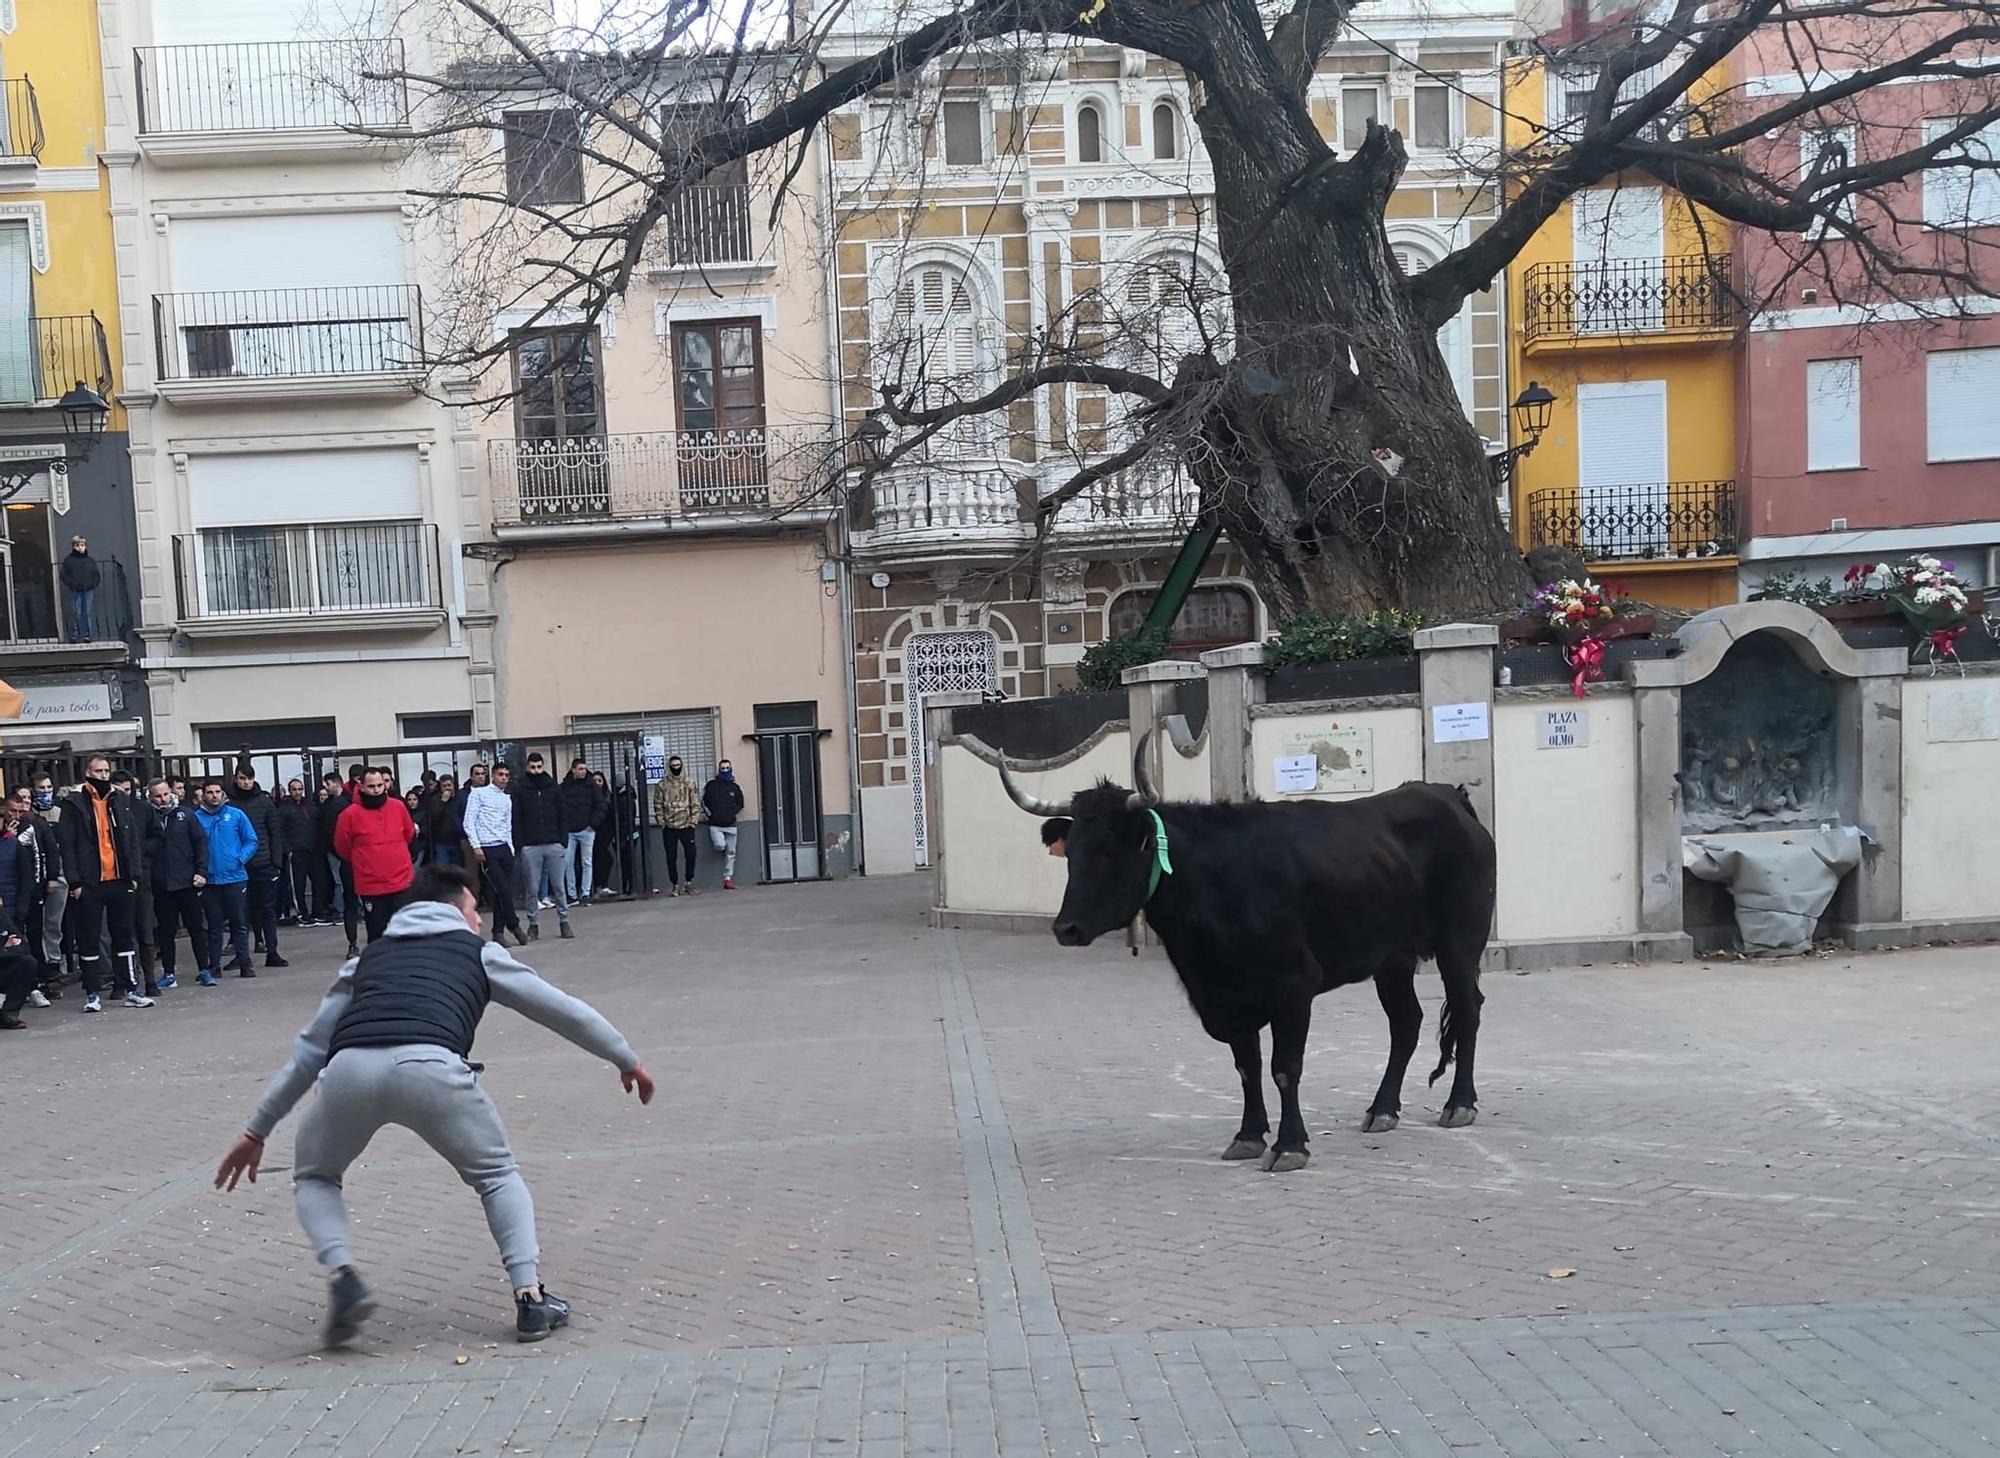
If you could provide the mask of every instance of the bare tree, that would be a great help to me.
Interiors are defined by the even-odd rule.
[[[954,389],[921,340],[881,338],[849,385],[850,422],[868,407],[890,428],[888,463],[948,453],[952,429],[978,416],[1018,429],[1020,404],[1040,391],[1111,403],[1067,438],[1079,450],[1076,473],[1038,503],[1044,521],[1110,474],[1170,453],[1198,486],[1200,513],[1226,528],[1275,612],[1397,605],[1433,613],[1491,613],[1519,602],[1527,575],[1499,517],[1488,454],[1463,411],[1435,335],[1578,191],[1626,178],[1677,191],[1708,218],[1783,240],[1745,284],[1754,306],[1785,298],[1805,274],[1834,299],[1926,298],[1942,309],[1987,289],[1980,232],[1926,227],[1924,188],[1956,188],[1969,202],[2000,184],[1985,130],[2000,117],[2000,23],[1989,0],[1662,0],[1539,51],[1572,104],[1538,125],[1516,116],[1488,170],[1498,216],[1467,244],[1414,278],[1403,275],[1386,240],[1385,212],[1408,160],[1402,137],[1374,122],[1351,152],[1330,146],[1309,112],[1308,87],[1332,45],[1365,28],[1366,5],[1333,0],[933,0],[866,23],[889,40],[857,59],[829,60],[829,35],[855,22],[847,0],[797,17],[758,0],[717,12],[704,0],[600,0],[583,28],[515,26],[496,0],[446,0],[476,59],[411,69],[427,138],[452,160],[432,199],[470,217],[457,246],[482,258],[448,368],[485,369],[506,349],[491,330],[496,307],[524,308],[533,320],[597,320],[670,240],[680,200],[721,167],[756,166],[780,199],[825,125],[884,93],[920,99],[925,74],[960,65],[1027,78],[1063,38],[1108,42],[1170,62],[1183,72],[1215,185],[1206,220],[1226,269],[1224,310],[1190,277],[1154,292],[1145,319],[1121,318],[1116,297],[1068,300],[1057,323],[1010,349],[1000,383]],[[573,111],[588,185],[558,192],[509,186],[490,138],[528,126],[526,96]],[[1921,117],[1883,103],[1889,87],[1932,98]],[[1159,328],[1160,304],[1178,290],[1186,327]]]

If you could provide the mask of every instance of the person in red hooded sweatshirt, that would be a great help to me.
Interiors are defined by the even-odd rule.
[[[335,826],[335,853],[352,867],[355,894],[363,901],[369,943],[382,936],[392,915],[402,904],[415,876],[410,847],[418,831],[404,801],[390,792],[390,772],[375,766],[364,769],[355,802],[341,812]]]

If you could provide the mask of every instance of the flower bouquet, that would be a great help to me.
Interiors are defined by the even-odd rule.
[[[1956,644],[1972,614],[1970,596],[1952,564],[1928,555],[1919,555],[1882,569],[1889,578],[1886,596],[1919,636],[1918,655],[1934,664],[1946,659],[1957,660]]]
[[[1584,697],[1586,683],[1602,679],[1605,645],[1614,634],[1609,631],[1618,613],[1611,594],[1587,577],[1582,579],[1562,579],[1539,588],[1532,598],[1530,613],[1544,624],[1551,637],[1563,645],[1565,661],[1573,672],[1572,686],[1575,697]]]

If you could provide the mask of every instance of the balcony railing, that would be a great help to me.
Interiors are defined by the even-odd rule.
[[[0,405],[47,404],[58,399],[80,380],[102,394],[109,394],[112,383],[106,330],[94,314],[0,319]]]
[[[747,185],[691,185],[665,201],[665,236],[668,266],[680,268],[753,262],[750,197]]]
[[[1530,547],[1556,546],[1572,548],[1591,561],[1691,559],[1734,555],[1737,549],[1736,495],[1733,481],[1724,480],[1554,489],[1532,493],[1527,500]]]
[[[164,380],[207,379],[254,379],[415,371],[423,354],[421,296],[414,284],[156,295],[153,302],[160,377]]]
[[[1020,478],[1015,471],[995,465],[914,464],[885,472],[872,482],[873,525],[867,533],[869,543],[917,545],[925,541],[986,541],[998,545],[1030,539],[1034,530],[1034,496],[1054,490],[1073,475],[1078,463],[1066,461],[1034,478]],[[1176,461],[1146,462],[1097,482],[1059,509],[1053,528],[1058,537],[1126,537],[1184,532],[1196,514],[1199,490]]]
[[[40,157],[46,142],[35,89],[26,77],[0,80],[0,160],[16,161]]]
[[[555,440],[496,439],[488,448],[492,515],[497,525],[524,526],[604,521],[688,518],[725,514],[772,514],[829,498],[842,460],[841,443],[829,430],[817,427],[778,427],[729,431],[629,433]]]
[[[1731,283],[1730,260],[1726,257],[1694,256],[1581,263],[1547,263],[1530,266],[1524,277],[1523,338],[1530,344],[1542,339],[1660,335],[1727,330],[1738,322],[1739,314]]]
[[[442,609],[443,599],[436,524],[413,522],[359,524],[250,526],[211,529],[175,537],[176,591],[180,621],[293,618],[323,614],[393,614]]]
[[[398,77],[405,64],[401,40],[386,38],[214,44],[135,48],[139,133],[150,136],[208,132],[293,131],[359,128],[400,129],[409,125],[408,89]]]

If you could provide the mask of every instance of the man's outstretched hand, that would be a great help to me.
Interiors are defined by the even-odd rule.
[[[621,1079],[624,1089],[629,1092],[636,1090],[642,1105],[649,1104],[654,1094],[655,1088],[654,1082],[642,1065],[621,1073]]]
[[[216,1188],[233,1191],[240,1177],[246,1174],[251,1183],[256,1183],[264,1143],[246,1132],[230,1149],[219,1166],[214,1183]]]

